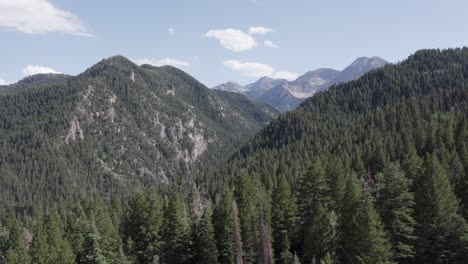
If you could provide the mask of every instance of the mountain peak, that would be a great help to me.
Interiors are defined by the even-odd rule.
[[[103,59],[89,68],[84,74],[88,74],[94,76],[101,74],[111,73],[117,71],[130,71],[135,70],[139,68],[135,63],[125,57],[121,55],[115,55],[110,57]]]
[[[247,91],[247,88],[234,81],[228,81],[228,82],[218,85],[212,88],[212,89],[230,92],[243,93]]]

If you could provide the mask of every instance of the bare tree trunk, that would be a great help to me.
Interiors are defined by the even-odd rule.
[[[264,211],[263,206],[261,203],[259,206],[259,223],[260,235],[259,256],[259,264],[273,264],[273,258],[271,248],[271,244],[270,237],[268,231],[268,229],[265,223]]]
[[[244,264],[243,259],[242,244],[238,219],[238,212],[237,205],[235,201],[233,201],[233,212],[234,232],[235,252],[235,263],[238,264]]]

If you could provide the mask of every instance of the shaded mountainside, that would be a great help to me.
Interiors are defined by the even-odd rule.
[[[196,174],[199,169],[227,157],[237,147],[277,116],[278,112],[271,107],[253,102],[244,96],[231,93],[210,90],[187,74],[173,67],[153,67],[148,65],[138,66],[120,55],[101,61],[76,77],[52,78],[49,84],[39,76],[34,76],[20,82],[22,89],[0,97],[0,176],[2,180],[1,201],[13,200],[18,201],[58,200],[62,198],[82,197],[89,193],[103,194],[138,189],[150,184],[158,184],[179,181],[191,174]]]

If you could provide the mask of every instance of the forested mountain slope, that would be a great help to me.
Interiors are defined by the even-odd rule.
[[[298,253],[301,259],[309,261],[313,255],[316,261],[324,261],[330,257],[340,263],[387,263],[391,261],[402,263],[464,263],[468,255],[468,231],[466,222],[468,218],[468,48],[444,50],[421,50],[397,65],[389,65],[371,72],[357,80],[335,86],[307,100],[297,109],[281,116],[267,126],[226,163],[206,173],[206,180],[213,188],[213,192],[232,180],[235,187],[237,179],[246,174],[262,183],[266,191],[272,193],[271,207],[278,206],[277,212],[272,209],[272,224],[273,236],[285,232],[293,233],[288,241],[282,235],[281,242],[273,242],[273,248],[278,247],[278,259],[283,252]],[[284,204],[275,192],[285,178],[291,185],[301,228],[298,234],[292,223],[284,230],[284,222],[275,223],[275,217],[285,217]],[[360,223],[352,211],[363,200],[368,219]],[[331,226],[322,218],[327,215],[332,218],[338,216],[337,222],[331,221]],[[317,229],[308,229],[308,212]],[[377,232],[367,238],[362,237],[363,232]],[[375,226],[362,227],[366,221],[371,221]],[[291,246],[283,247],[286,240]],[[336,244],[323,244],[335,240]],[[359,181],[359,186],[354,185],[354,180]],[[315,242],[307,240],[321,238]],[[370,248],[362,244],[377,246]]]
[[[0,169],[1,187],[0,204],[10,201],[23,202],[54,201],[98,193],[102,195],[140,189],[146,185],[174,182],[197,172],[199,168],[220,161],[277,115],[277,111],[268,106],[254,103],[242,95],[210,90],[187,74],[173,67],[154,67],[147,65],[140,67],[121,56],[117,56],[102,61],[75,77],[59,75],[41,75],[29,77],[13,85],[8,86],[7,93],[0,96]]]
[[[299,108],[275,119],[227,161],[208,168],[189,182],[178,181],[158,189],[152,188],[128,197],[91,195],[87,198],[61,201],[42,208],[15,203],[0,208],[0,263],[164,263],[168,264],[265,263],[291,264],[302,263],[374,264],[409,263],[447,263],[464,264],[468,258],[468,48],[459,49],[418,51],[403,62],[370,72],[358,80],[338,85],[305,101]],[[74,114],[76,98],[60,95],[77,86],[67,85],[65,89],[57,89],[46,98],[55,98],[59,103],[48,104],[47,113],[58,111],[54,120],[40,118],[31,126],[41,128],[42,134],[33,134],[26,123],[1,122],[8,127],[26,124],[26,128],[14,136],[17,141],[25,138],[33,148],[22,145],[10,156],[2,156],[2,162],[8,158],[35,157],[31,149],[38,149],[42,158],[62,162],[56,155],[81,152],[79,146],[63,143],[58,147],[46,144],[51,135],[61,135],[71,119],[57,110],[56,105]],[[108,66],[117,63],[111,60],[90,69],[83,75],[94,78],[93,87],[101,87]],[[145,77],[161,81],[176,76],[165,71],[174,69],[144,66],[145,71],[156,71]],[[248,113],[252,105],[238,94],[217,92],[214,96],[227,96]],[[88,134],[78,132],[90,122],[77,116],[80,126],[73,142],[85,144]],[[30,187],[21,182],[6,181],[2,177],[2,182],[19,184],[17,189],[5,184],[2,190],[8,193]],[[35,89],[28,101],[43,100],[42,89]],[[195,106],[198,99],[189,88],[183,92],[192,97],[189,101]],[[132,72],[127,72],[110,87],[118,87]],[[13,120],[21,120],[23,111],[10,111]],[[43,181],[52,191],[59,183]],[[3,167],[3,175],[10,175],[12,167]],[[121,90],[132,95],[131,84]],[[143,75],[134,68],[135,80]],[[41,117],[42,111],[34,111],[33,115]],[[51,178],[60,182],[68,177]],[[45,163],[53,169],[60,165]],[[118,94],[119,90],[101,90]],[[141,113],[147,108],[134,107]],[[23,169],[35,168],[35,163]],[[106,156],[98,156],[104,163]],[[201,103],[208,98],[199,97]],[[64,147],[71,152],[61,152]],[[8,135],[9,142],[16,142]]]

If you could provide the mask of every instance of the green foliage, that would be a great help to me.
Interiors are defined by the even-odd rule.
[[[10,88],[8,93],[2,93],[0,88],[0,186],[0,204],[52,205],[59,200],[78,200],[97,194],[104,196],[140,191],[149,185],[161,186],[163,182],[179,183],[189,175],[228,157],[238,147],[279,113],[271,107],[253,102],[244,96],[209,89],[185,73],[172,67],[140,67],[119,55],[102,61],[78,76],[44,75],[29,77]]]
[[[393,258],[400,263],[411,263],[415,253],[414,248],[415,237],[414,230],[416,222],[414,218],[414,196],[410,191],[411,185],[411,181],[407,179],[404,173],[398,164],[393,163],[385,167],[383,171],[376,176],[377,182],[377,199],[376,203],[386,230],[390,236],[390,240],[393,246]]]
[[[248,115],[258,107],[239,95],[210,91],[184,73],[170,67],[136,66],[120,57],[105,60],[79,76],[53,81],[54,85],[25,86],[0,96],[0,219],[0,263],[74,263],[78,261],[97,263],[235,263],[270,262],[269,246],[272,241],[276,263],[389,263],[465,263],[468,256],[467,240],[468,166],[467,140],[468,86],[468,48],[442,51],[432,50],[417,52],[406,61],[370,72],[358,80],[338,85],[305,101],[302,106],[272,122],[228,160],[223,162],[231,150],[269,120],[268,115]],[[195,116],[203,125],[204,139],[216,139],[219,149],[209,147],[199,160],[188,165],[181,159],[172,160],[178,148],[190,151],[195,147],[186,137],[195,130],[178,133],[179,118],[184,127]],[[66,143],[64,137],[76,117],[84,131],[85,141],[77,138]],[[214,203],[213,216],[207,210],[201,218],[189,216],[190,204],[199,209]],[[156,111],[164,125],[167,139],[176,145],[145,140],[160,138],[161,128],[154,119]],[[107,111],[110,106],[115,112],[114,120],[102,120],[95,114]],[[143,194],[134,192],[155,185]],[[94,88],[87,98],[88,84]],[[167,184],[160,184],[163,176],[167,176]],[[115,95],[117,99],[112,105],[109,100]],[[220,166],[211,166],[219,158]],[[135,83],[128,77],[135,73]]]
[[[465,219],[459,215],[459,205],[447,176],[434,154],[426,157],[424,161],[422,173],[416,181],[416,203],[417,227],[416,234],[418,238],[416,250],[417,252],[417,261],[421,263],[426,263],[429,261],[434,261],[438,263],[448,262],[453,263],[460,263],[467,257],[467,225]]]
[[[214,229],[212,222],[212,214],[210,209],[206,208],[204,212],[201,220],[199,224],[198,232],[197,232],[194,246],[195,250],[195,256],[192,261],[193,263],[208,264],[214,264],[218,263],[218,253],[215,240]]]
[[[217,251],[219,255],[218,259],[219,263],[223,263],[230,264],[234,263],[234,257],[235,253],[234,246],[234,235],[233,202],[233,195],[230,189],[226,185],[220,198],[213,211],[213,216],[214,234],[217,247]]]
[[[83,244],[77,258],[76,262],[86,264],[104,264],[108,263],[102,252],[101,247],[100,249],[101,237],[97,233],[97,231],[95,231],[87,234],[83,242]]]
[[[292,194],[290,185],[287,181],[286,177],[282,177],[272,194],[272,226],[273,248],[275,254],[276,262],[280,264],[285,263],[290,263],[293,255],[290,250],[291,248],[291,242],[294,238],[295,233],[296,215],[297,211],[295,202]]]
[[[346,191],[342,202],[338,230],[339,234],[337,251],[339,260],[344,263],[391,263],[392,254],[391,251],[391,246],[388,240],[379,216],[375,210],[373,205],[369,198],[366,194],[362,195],[360,189],[355,179],[349,178],[347,184]]]
[[[189,249],[189,227],[187,221],[187,217],[184,212],[185,210],[180,197],[176,192],[171,197],[168,204],[164,210],[164,220],[162,234],[162,239],[164,242],[162,253],[162,259],[163,263],[171,264],[182,263],[186,263],[190,260]]]
[[[125,251],[127,254],[136,258],[138,262],[151,262],[156,255],[162,255],[161,248],[162,244],[161,237],[161,227],[163,219],[162,205],[163,205],[162,199],[158,196],[154,190],[150,190],[147,195],[143,194],[137,194],[130,202],[122,224],[122,229],[123,239],[125,246]],[[111,244],[109,249],[116,253],[118,250],[119,244],[118,237],[114,238],[115,244]],[[110,235],[114,235],[111,231]]]
[[[254,263],[257,256],[257,248],[259,244],[258,221],[258,212],[257,208],[258,196],[258,188],[255,184],[255,180],[248,174],[244,173],[235,179],[234,188],[234,196],[237,204],[239,215],[239,219],[242,242],[244,257],[246,263]]]

